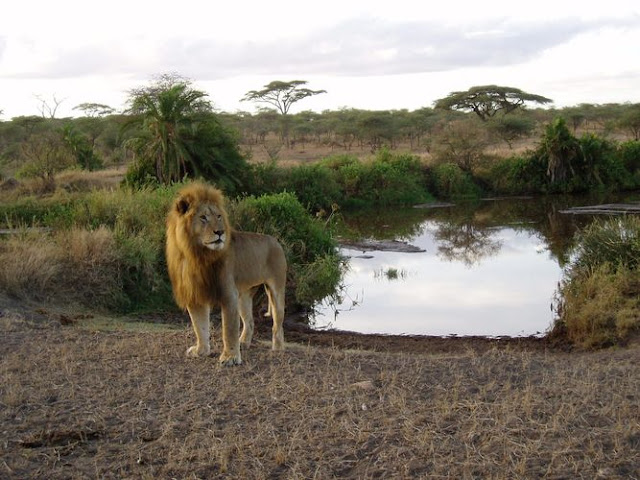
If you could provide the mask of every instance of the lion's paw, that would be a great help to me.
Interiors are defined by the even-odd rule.
[[[228,354],[223,353],[220,357],[219,360],[220,365],[227,367],[228,366],[232,366],[241,365],[242,363],[240,352],[239,352],[234,355]]]
[[[210,354],[210,348],[201,348],[199,349],[197,345],[196,345],[189,347],[186,353],[188,357],[192,357],[193,358],[207,356]]]

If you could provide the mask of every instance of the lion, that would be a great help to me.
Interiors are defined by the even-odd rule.
[[[273,236],[232,230],[224,204],[224,197],[220,190],[200,182],[194,182],[179,191],[168,214],[166,224],[166,258],[175,300],[179,307],[188,311],[196,337],[196,344],[187,350],[187,356],[209,356],[210,350],[209,318],[211,309],[220,305],[222,314],[222,333],[223,349],[218,361],[223,365],[238,365],[242,363],[240,345],[246,348],[250,345],[254,333],[253,298],[257,286],[264,285],[267,293],[270,315],[273,319],[272,336],[272,350],[284,350],[284,336],[283,327],[287,263],[282,246]],[[240,318],[242,322],[242,331],[240,335]]]

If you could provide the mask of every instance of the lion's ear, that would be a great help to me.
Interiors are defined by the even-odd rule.
[[[190,199],[185,197],[181,197],[176,204],[176,209],[180,215],[185,215],[188,210],[190,206]]]

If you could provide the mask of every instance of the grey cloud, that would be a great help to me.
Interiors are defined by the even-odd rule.
[[[640,21],[636,18],[624,21],[608,19],[587,22],[572,18],[541,22],[518,22],[503,20],[479,23],[465,27],[444,25],[436,22],[412,22],[396,23],[369,18],[350,20],[300,38],[290,38],[264,43],[243,42],[233,39],[226,43],[216,40],[194,40],[186,38],[175,38],[158,44],[157,60],[151,63],[147,61],[139,63],[132,61],[133,55],[122,55],[113,47],[71,49],[61,54],[57,60],[35,76],[55,78],[94,74],[121,73],[147,75],[163,71],[176,71],[198,80],[209,80],[244,74],[271,74],[294,75],[316,74],[360,76],[443,71],[464,67],[503,66],[526,62],[550,48],[567,42],[578,35],[610,27],[614,28],[639,27]]]
[[[447,26],[431,22],[392,23],[371,19],[349,21],[299,39],[290,39],[264,44],[243,44],[227,45],[204,41],[192,42],[177,40],[167,42],[163,50],[163,59],[173,70],[184,71],[200,79],[214,79],[239,74],[269,74],[277,72],[287,74],[374,75],[444,71],[461,67],[502,66],[525,62],[539,55],[545,50],[564,43],[578,35],[608,27],[639,26],[637,19],[625,22],[613,20],[586,22],[575,19],[565,19],[541,23],[519,23],[504,21],[477,24],[464,29],[458,26]]]

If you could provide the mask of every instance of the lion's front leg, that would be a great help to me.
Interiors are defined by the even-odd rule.
[[[236,291],[228,294],[222,304],[222,330],[223,350],[218,362],[225,366],[241,365],[242,363],[239,338],[240,334],[239,330],[240,326],[238,306],[238,295]]]
[[[189,313],[192,324],[196,337],[196,345],[190,347],[187,351],[187,355],[192,357],[207,356],[211,353],[210,342],[210,306],[189,306],[187,309]]]

